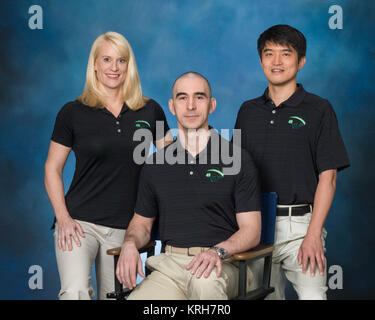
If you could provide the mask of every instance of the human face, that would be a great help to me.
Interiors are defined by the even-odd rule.
[[[296,50],[290,46],[276,44],[272,42],[266,42],[261,55],[261,65],[265,75],[270,85],[278,86],[282,86],[287,85],[296,81],[297,72],[302,68],[305,62],[305,57],[301,57],[298,61],[298,54]]]
[[[94,68],[98,81],[99,89],[121,90],[126,78],[128,64],[125,58],[119,54],[119,53],[111,43],[105,40],[101,45],[98,50],[98,56],[95,62]]]
[[[189,75],[177,80],[174,87],[173,94],[173,99],[169,99],[169,106],[171,113],[177,117],[178,127],[180,129],[186,130],[191,129],[208,129],[208,114],[212,113],[216,107],[216,102],[215,98],[210,97],[210,94],[208,86],[205,80],[198,76],[194,75]]]

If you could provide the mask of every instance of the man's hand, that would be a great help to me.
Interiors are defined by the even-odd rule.
[[[316,264],[318,265],[319,273],[321,275],[323,275],[325,267],[325,259],[321,237],[317,235],[311,235],[307,234],[304,239],[299,250],[298,261],[299,265],[303,264],[302,265],[302,272],[305,274],[307,270],[309,262],[310,264],[310,272],[311,276],[315,276],[315,272]]]
[[[214,249],[210,249],[204,252],[203,252],[198,255],[197,254],[186,268],[187,270],[191,270],[191,274],[195,274],[196,278],[200,278],[204,272],[204,277],[207,278],[211,273],[211,272],[216,265],[217,271],[216,276],[219,278],[222,270],[222,261],[219,257],[217,253]]]
[[[137,272],[144,278],[145,276],[143,272],[142,263],[139,253],[134,243],[135,242],[127,241],[122,245],[121,251],[118,262],[116,268],[116,275],[120,283],[124,284],[127,288],[131,289],[135,288],[136,284],[136,280]]]

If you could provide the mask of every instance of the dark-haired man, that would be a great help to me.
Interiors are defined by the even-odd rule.
[[[233,254],[247,250],[257,245],[260,238],[260,191],[255,167],[248,153],[223,138],[208,126],[208,115],[215,111],[216,101],[212,96],[209,83],[203,76],[194,72],[188,72],[179,77],[174,83],[172,97],[169,102],[170,111],[176,116],[179,131],[177,140],[162,150],[164,163],[146,162],[141,172],[135,214],[127,229],[116,272],[119,281],[131,289],[135,287],[137,271],[143,275],[138,249],[147,244],[154,219],[158,216],[160,236],[166,252],[149,258],[146,263],[153,272],[130,294],[129,299],[197,299],[231,299],[237,294],[238,269],[231,258]],[[223,158],[223,150],[227,150],[240,160],[239,172],[235,174],[227,170],[229,165]],[[157,152],[154,157],[159,157]]]
[[[299,31],[287,25],[276,25],[265,31],[258,39],[258,50],[261,65],[268,82],[268,87],[261,97],[244,102],[239,111],[235,128],[241,129],[242,147],[251,153],[259,172],[263,192],[278,192],[278,202],[275,239],[276,248],[274,252],[271,285],[276,288],[270,299],[284,299],[286,278],[291,282],[300,299],[326,299],[326,274],[325,243],[326,232],[323,227],[333,199],[335,191],[337,172],[349,166],[349,160],[339,130],[335,113],[329,101],[305,91],[301,84],[296,83],[297,72],[305,65],[306,41],[304,35]]]

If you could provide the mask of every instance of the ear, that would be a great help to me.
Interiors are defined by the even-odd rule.
[[[212,114],[216,108],[216,100],[215,98],[211,98],[211,101],[209,110],[209,114]]]
[[[170,112],[175,116],[176,116],[176,114],[174,108],[173,99],[169,99],[169,102],[168,103]]]
[[[304,56],[302,57],[301,57],[298,63],[298,70],[301,70],[303,67],[306,61],[306,57]]]

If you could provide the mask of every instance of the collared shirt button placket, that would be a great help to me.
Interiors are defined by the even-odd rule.
[[[119,119],[121,118],[121,114],[119,115],[118,116],[118,117],[115,122],[115,123],[117,127],[117,128],[116,130],[119,135],[122,131],[120,127],[119,129],[120,122]]]
[[[271,126],[272,125],[275,123],[274,119],[271,119],[270,122]],[[273,108],[275,108],[275,105],[273,101],[270,102]],[[276,110],[274,109],[271,111],[273,115],[276,113]]]

